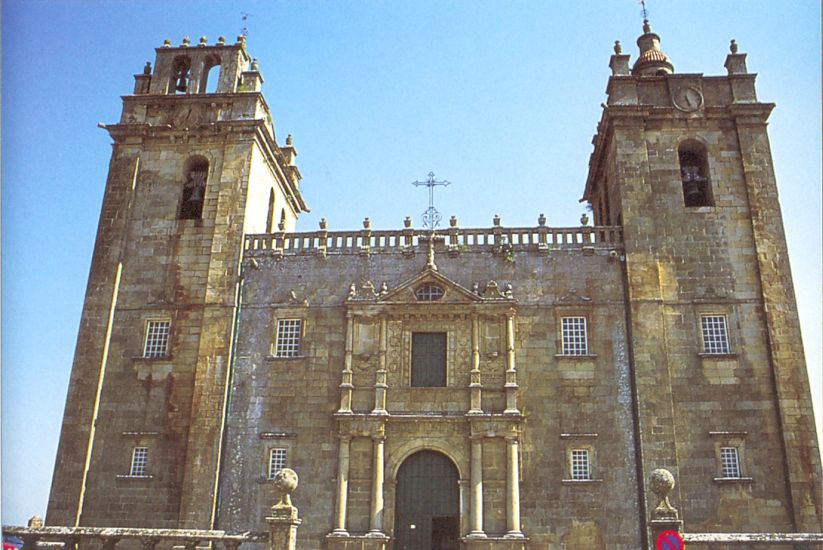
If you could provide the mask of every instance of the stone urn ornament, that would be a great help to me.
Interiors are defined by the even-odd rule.
[[[289,468],[285,468],[280,470],[275,474],[273,482],[276,488],[280,491],[281,495],[280,501],[274,506],[279,507],[291,507],[292,505],[290,495],[298,487],[298,477],[295,471]]]

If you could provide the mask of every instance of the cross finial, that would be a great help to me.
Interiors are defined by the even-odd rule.
[[[241,30],[241,34],[244,38],[248,36],[248,29],[247,25],[248,21],[248,18],[252,16],[252,14],[245,12],[241,12],[241,19],[243,23],[242,29]]]
[[[646,6],[645,0],[640,0],[641,8],[641,14],[644,21],[645,22],[649,21],[648,20],[648,12]]]
[[[439,181],[435,180],[435,174],[430,170],[427,181],[415,181],[411,183],[416,186],[426,186],[429,190],[429,204],[428,209],[422,214],[423,226],[433,231],[437,226],[441,220],[442,216],[436,209],[434,206],[434,186],[448,186],[451,182],[445,180]]]

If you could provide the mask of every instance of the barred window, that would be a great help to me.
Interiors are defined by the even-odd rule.
[[[130,470],[130,476],[147,476],[148,454],[148,447],[134,447],[133,449]]]
[[[741,473],[738,448],[736,447],[720,447],[721,472],[722,478],[741,478]]]
[[[573,449],[571,452],[571,480],[591,480],[590,453],[588,449]]]
[[[279,319],[277,327],[277,334],[274,357],[298,357],[300,354],[300,350],[302,327],[302,319]]]
[[[165,357],[168,352],[168,346],[170,330],[170,320],[148,320],[146,326],[146,334],[144,348],[143,357],[150,358]]]
[[[587,333],[586,317],[563,317],[561,320],[562,346],[562,355],[588,355]]]
[[[730,353],[730,349],[725,315],[703,315],[701,318],[701,323],[703,346],[703,352],[709,354],[725,354]]]
[[[277,472],[286,467],[287,453],[287,449],[283,448],[271,448],[269,454],[268,475],[268,479],[274,479]]]

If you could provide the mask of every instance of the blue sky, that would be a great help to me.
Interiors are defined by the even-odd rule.
[[[509,1],[240,1],[236,2],[4,0],[2,14],[2,523],[23,524],[31,515],[44,513],[110,150],[110,139],[95,124],[119,120],[120,96],[132,93],[133,77],[167,37],[178,45],[184,36],[234,39],[242,27],[241,12],[248,12],[248,51],[259,60],[279,142],[293,133],[303,177],[302,191],[313,212],[300,218],[298,230],[313,230],[324,216],[332,229],[356,228],[369,215],[375,228],[400,228],[404,215],[414,216],[416,226],[427,203],[426,191],[409,185],[432,171],[454,184],[437,192],[437,207],[446,217],[457,214],[461,226],[489,226],[495,213],[509,226],[532,226],[543,212],[552,226],[577,225],[591,146],[609,73],[608,62],[615,39],[635,58],[641,22],[637,0],[592,0],[583,2]],[[820,427],[821,315],[821,144],[820,2],[812,1],[650,0],[650,19],[678,73],[722,74],[730,38],[736,38],[758,78],[758,98],[778,104],[770,123],[770,134]]]

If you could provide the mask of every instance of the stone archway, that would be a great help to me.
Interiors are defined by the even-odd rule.
[[[436,451],[424,450],[409,456],[401,465],[398,471],[397,480],[394,533],[395,537],[395,550],[459,550],[460,515],[459,476],[457,468],[447,456]]]

